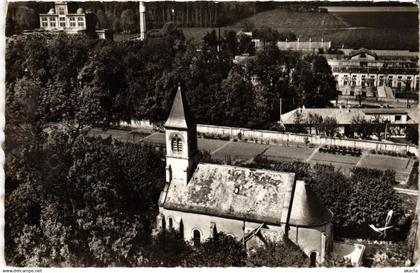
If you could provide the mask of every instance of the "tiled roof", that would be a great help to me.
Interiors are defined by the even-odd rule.
[[[308,226],[306,227],[320,226],[330,222],[333,216],[332,212],[325,207],[322,203],[317,197],[315,193],[306,185],[304,181],[300,181],[296,181],[296,186],[293,199],[291,214],[289,224],[295,226]]]
[[[378,57],[376,53],[367,49],[363,48],[359,48],[361,49],[355,50],[349,53],[349,56],[350,58],[356,55],[358,55],[364,53],[372,56],[376,58],[375,59]]]
[[[367,115],[371,115],[386,114],[406,114],[408,113],[406,109],[387,108],[370,108],[366,109],[363,109],[362,112]]]
[[[295,175],[294,173],[289,173],[224,165],[206,164],[199,164],[188,184],[177,180],[172,180],[167,191],[167,194],[163,204],[164,208],[190,212],[207,214],[221,217],[238,219],[279,225],[285,223],[287,218]]]
[[[283,124],[295,124],[296,111],[301,111],[303,122],[304,124],[309,114],[318,114],[324,119],[327,117],[334,117],[337,121],[338,124],[351,124],[352,118],[359,116],[363,117],[364,115],[360,109],[356,108],[345,109],[335,108],[308,108],[304,109],[296,109],[282,115],[281,117]]]
[[[193,119],[190,113],[188,108],[186,99],[185,99],[181,90],[180,86],[178,86],[178,89],[174,100],[172,106],[170,114],[167,120],[164,125],[164,127],[168,128],[172,128],[187,129],[192,127],[194,123]]]
[[[299,109],[299,108],[281,115],[281,121],[285,124],[295,124],[297,112],[300,111],[302,116],[302,123],[305,125],[309,114],[315,114],[319,115],[324,119],[327,117],[334,117],[339,125],[351,124],[352,119],[358,117],[364,117],[367,115],[383,115],[408,114],[408,110],[404,108],[339,108],[305,108]]]

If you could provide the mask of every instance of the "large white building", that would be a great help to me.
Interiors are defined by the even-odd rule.
[[[81,8],[77,9],[76,13],[70,13],[68,7],[67,2],[63,2],[55,2],[55,8],[51,8],[48,12],[44,14],[40,14],[40,28],[45,31],[52,32],[58,32],[63,31],[69,34],[86,33],[90,35],[95,35],[101,39],[112,39],[112,31],[107,29],[98,30],[94,29],[96,28],[97,19],[95,14],[91,12],[86,12]]]
[[[376,97],[384,97],[392,98],[396,92],[411,92],[419,90],[419,78],[418,57],[416,52],[388,51],[373,51],[362,48],[362,49],[350,51],[342,55],[325,55],[335,77],[338,89],[345,96],[354,96],[358,95]]]

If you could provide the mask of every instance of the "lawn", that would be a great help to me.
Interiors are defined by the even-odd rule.
[[[314,156],[312,160],[320,162],[333,163],[338,163],[352,165],[356,165],[357,163],[360,159],[360,157],[354,156],[337,154],[333,154],[321,152],[318,151]]]
[[[288,146],[271,145],[269,149],[268,150],[264,152],[263,156],[266,156],[268,160],[280,161],[291,160],[289,159],[296,160],[304,160],[308,158],[310,156],[314,149],[312,148],[291,146],[287,147]]]
[[[226,144],[227,142],[227,141],[211,139],[198,138],[198,149],[201,151],[206,151],[211,153],[220,147]]]
[[[350,26],[355,27],[363,27],[386,28],[412,28],[418,26],[418,12],[376,12],[333,12],[329,14],[333,15],[345,22]]]
[[[262,144],[247,143],[239,142],[230,142],[230,143],[212,155],[213,158],[220,160],[225,160],[228,156],[232,160],[242,159],[246,160],[251,159],[260,154],[270,146]]]
[[[161,133],[155,133],[151,135],[150,136],[145,138],[144,141],[144,142],[154,144],[165,144],[165,134]]]
[[[390,169],[394,170],[397,172],[406,172],[410,171],[407,168],[409,164],[409,158],[394,157],[382,155],[367,155],[361,160],[360,165],[360,167],[364,167],[368,168],[379,169],[383,170]]]
[[[418,31],[418,22],[417,13],[413,12],[355,12],[321,13],[295,12],[287,11],[283,9],[276,9],[268,11],[262,12],[248,18],[243,19],[232,25],[220,28],[222,35],[225,30],[232,30],[239,31],[244,21],[247,20],[253,22],[256,27],[267,26],[282,32],[290,31],[295,33],[302,41],[313,40],[318,40],[331,41],[333,47],[357,48],[364,47],[372,49],[404,49],[417,50],[419,38]],[[181,28],[187,40],[192,40],[197,43],[203,38],[206,33],[218,29],[212,28],[195,27],[197,28]],[[114,40],[119,41],[131,38],[138,34],[114,34]]]
[[[418,33],[418,24],[417,13],[413,12],[383,12],[321,13],[291,12],[280,9],[276,9],[259,13],[251,17],[242,20],[231,26],[240,29],[243,21],[246,20],[253,22],[257,28],[264,25],[278,30],[279,32],[290,31],[301,37],[301,40],[318,40],[331,41],[334,47],[358,48],[363,47],[374,49],[406,49],[417,50],[419,38]]]
[[[327,13],[298,12],[288,11],[284,9],[275,9],[267,11],[258,13],[251,17],[241,20],[232,26],[240,27],[242,26],[242,22],[246,20],[252,21],[256,27],[267,26],[276,29],[280,27],[285,28],[295,27],[306,28],[340,28],[346,26],[341,20],[331,14]]]

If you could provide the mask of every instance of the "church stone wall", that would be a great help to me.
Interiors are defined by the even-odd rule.
[[[322,226],[316,227],[302,227],[290,226],[289,235],[289,239],[300,247],[305,254],[309,256],[313,252],[317,252],[317,262],[321,264],[325,261],[325,259],[328,254],[332,249],[333,238],[331,224],[327,224]]]
[[[158,228],[161,229],[162,217],[165,217],[166,226],[168,229],[169,218],[173,219],[174,224],[173,228],[178,230],[180,225],[181,219],[183,224],[184,240],[189,241],[193,239],[193,230],[199,230],[201,235],[201,242],[213,236],[213,227],[216,227],[217,232],[222,232],[228,235],[231,235],[238,240],[242,239],[244,235],[244,231],[249,232],[258,227],[262,223],[251,222],[214,216],[170,210],[164,208],[160,208],[160,213],[157,220]],[[266,225],[270,231],[272,239],[276,237],[271,233],[276,233],[280,239],[284,233],[284,226]]]

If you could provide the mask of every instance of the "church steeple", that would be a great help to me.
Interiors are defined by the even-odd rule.
[[[177,91],[171,110],[170,114],[167,120],[164,125],[165,128],[169,128],[188,129],[196,125],[190,113],[188,108],[186,99],[185,99],[179,84]]]
[[[165,129],[166,147],[166,169],[167,171],[166,180],[169,184],[172,180],[177,180],[183,183],[188,183],[188,181],[195,168],[197,156],[197,146],[196,125],[188,107],[187,102],[181,90],[180,84],[179,86],[168,118],[164,125]]]

